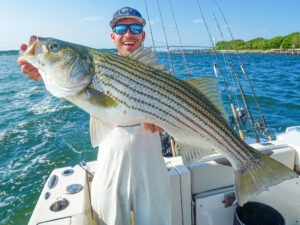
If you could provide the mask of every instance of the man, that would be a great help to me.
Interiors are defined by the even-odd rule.
[[[152,124],[143,124],[143,126],[138,124],[133,126],[117,127],[111,130],[107,138],[100,142],[99,149],[97,166],[91,188],[92,202],[92,206],[98,218],[99,225],[130,225],[130,211],[133,211],[135,225],[171,225],[171,220],[170,179],[162,156],[160,139],[158,133],[162,129]],[[138,11],[129,7],[124,7],[116,12],[110,22],[110,25],[113,31],[111,37],[117,48],[119,55],[126,56],[141,47],[145,37],[144,27],[146,22]],[[22,72],[27,74],[27,77],[37,81],[42,80],[37,69],[31,65],[19,59],[18,62],[22,67]],[[20,50],[26,50],[27,46],[23,44]]]

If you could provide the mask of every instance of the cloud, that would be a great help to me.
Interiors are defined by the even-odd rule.
[[[100,21],[104,20],[104,17],[94,16],[89,16],[91,17],[87,17],[79,19],[80,22],[84,22],[95,21]]]
[[[158,21],[159,23],[159,19],[153,19],[155,20],[150,20],[150,24],[152,25],[157,23]]]
[[[227,28],[227,25],[225,24],[224,23],[223,28],[226,28],[227,30],[228,27],[231,28],[231,25],[229,23]]]
[[[193,23],[202,23],[204,21],[201,19],[197,19],[193,20]]]

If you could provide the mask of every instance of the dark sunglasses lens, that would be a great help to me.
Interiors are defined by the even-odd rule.
[[[114,27],[114,30],[116,34],[125,34],[127,30],[127,26],[125,25],[118,25]]]
[[[135,24],[131,24],[130,27],[130,31],[134,34],[139,34],[143,31],[143,27],[141,25]]]

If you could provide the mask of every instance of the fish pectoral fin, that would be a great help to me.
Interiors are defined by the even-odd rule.
[[[86,88],[85,93],[88,97],[87,98],[90,103],[94,105],[108,108],[112,107],[116,107],[117,106],[117,102],[113,99],[102,92],[96,90],[92,88]]]
[[[206,77],[196,78],[184,80],[184,81],[200,91],[206,97],[208,101],[212,103],[227,122],[228,120],[228,116],[224,107],[220,92],[219,90],[218,79],[215,77],[209,76],[211,77]]]
[[[279,162],[260,152],[262,159],[259,165],[253,167],[253,168],[246,171],[234,170],[235,178],[235,191],[237,200],[239,205],[242,206],[247,202],[251,200],[271,186],[276,185],[286,180],[295,178],[299,178],[298,174],[297,174],[292,170]]]
[[[100,141],[104,140],[104,139],[112,128],[113,128],[113,126],[91,115],[90,116],[90,133],[91,143],[93,147],[95,147],[99,146],[100,142]]]
[[[188,145],[184,143],[180,143],[176,142],[178,144],[181,154],[183,162],[186,165],[184,166],[190,167],[193,162],[197,161],[206,157],[209,156],[218,154],[217,152],[206,146],[194,146]]]
[[[155,54],[155,52],[151,50],[151,47],[147,48],[145,48],[141,47],[136,50],[127,56],[133,59],[143,63],[146,65],[153,67],[157,69],[163,69],[164,67],[164,65],[160,64],[158,64],[158,58]]]

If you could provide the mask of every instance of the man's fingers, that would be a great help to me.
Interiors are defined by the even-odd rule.
[[[28,62],[27,62],[21,57],[19,57],[17,62],[19,62],[17,63],[21,66],[25,64],[28,64]]]
[[[146,123],[142,124],[144,125],[144,127],[146,130],[152,132],[150,133],[161,132],[162,128],[159,127],[153,124]]]
[[[157,126],[155,126],[156,133],[157,132],[161,132],[162,130],[163,129]]]
[[[21,68],[22,73],[30,74],[31,73],[35,70],[36,70],[36,68],[32,66],[33,65],[26,63],[28,64],[23,64]]]
[[[42,79],[40,75],[38,74],[32,73],[34,74],[27,74],[27,76],[26,77],[31,79],[35,81],[42,81]]]

